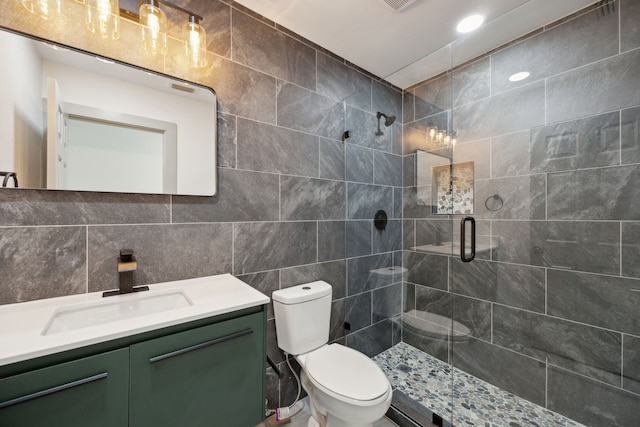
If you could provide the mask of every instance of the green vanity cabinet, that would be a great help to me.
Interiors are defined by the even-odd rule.
[[[62,426],[67,427],[126,427],[128,422],[129,348],[116,350],[47,367],[0,379],[0,427],[10,427]]]
[[[266,306],[263,305],[145,332],[9,365],[0,366],[0,427],[160,427],[164,426],[179,427],[254,427],[264,419],[266,346]]]
[[[264,368],[263,317],[261,313],[250,315],[139,343],[130,347],[131,372],[130,423],[131,427],[172,427],[179,426],[200,427],[252,427],[262,422],[264,413],[262,405]]]

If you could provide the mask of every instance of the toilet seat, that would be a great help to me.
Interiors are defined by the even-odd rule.
[[[326,393],[338,399],[360,406],[374,405],[386,398],[390,387],[390,383],[378,365],[365,355],[353,349],[337,344],[330,344],[306,354],[304,359],[305,371],[313,385],[319,388]]]

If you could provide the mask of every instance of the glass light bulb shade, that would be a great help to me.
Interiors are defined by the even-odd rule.
[[[39,16],[44,19],[50,19],[61,13],[61,0],[22,0],[22,5],[30,12]]]
[[[86,0],[86,6],[87,26],[90,31],[99,35],[103,38],[119,39],[119,0]]]
[[[429,132],[430,137],[433,138],[434,138],[434,135],[435,137],[437,131],[436,128],[431,128]]]
[[[167,38],[166,34],[167,28],[167,18],[163,11],[158,7],[148,4],[142,4],[140,7],[140,22],[144,49],[153,54],[165,54],[167,51]]]
[[[207,63],[207,59],[206,57],[207,51],[206,32],[204,28],[195,22],[187,22],[183,27],[183,38],[185,45],[185,54],[191,66],[196,67],[204,67]]]

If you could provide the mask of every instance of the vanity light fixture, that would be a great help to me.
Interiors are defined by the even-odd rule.
[[[530,75],[530,73],[526,71],[522,71],[524,72],[519,72],[514,74],[509,77],[509,81],[514,82],[520,81],[525,79],[529,77]]]
[[[204,18],[192,12],[167,1],[161,0],[143,0],[140,9],[140,22],[142,29],[143,42],[146,50],[154,54],[160,53],[164,55],[167,51],[167,42],[166,38],[167,24],[167,18],[160,6],[165,6],[188,16],[188,21],[182,26],[182,36],[185,48],[185,54],[191,66],[196,67],[202,67],[206,66],[206,30],[199,24]]]
[[[22,0],[22,4],[30,13],[35,14],[44,19],[50,19],[61,13],[61,0]]]
[[[139,10],[139,15],[144,49],[152,54],[165,54],[167,50],[166,29],[167,31],[167,19],[165,14],[160,7],[160,2],[157,0],[143,0]]]
[[[119,38],[119,0],[86,0],[86,21],[88,29],[93,33],[97,34],[102,38],[110,38],[115,40]]]
[[[461,33],[467,33],[475,30],[481,26],[484,22],[484,17],[480,15],[471,15],[461,20],[456,27],[456,30]]]
[[[426,142],[430,148],[451,148],[455,146],[457,142],[456,136],[456,132],[453,131],[448,133],[443,130],[441,130],[437,127],[432,127],[428,129],[426,137]]]

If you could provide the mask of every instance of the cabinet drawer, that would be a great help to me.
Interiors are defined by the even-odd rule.
[[[129,374],[129,349],[125,348],[5,378],[0,379],[0,427],[50,426],[81,427],[119,427],[128,425],[127,415]]]
[[[262,312],[143,342],[130,347],[131,377],[130,426],[135,427],[187,426],[192,427],[205,426],[244,427],[257,425],[263,420],[262,406],[264,391],[264,325]]]

